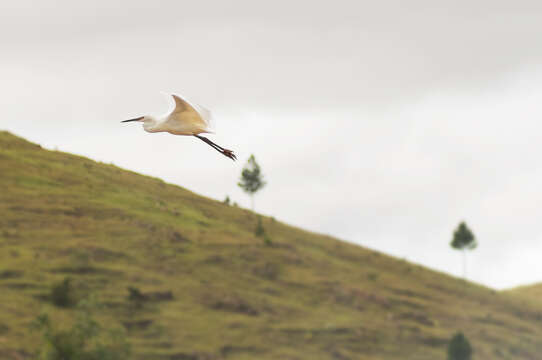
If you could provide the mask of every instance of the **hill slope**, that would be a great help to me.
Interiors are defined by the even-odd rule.
[[[459,329],[472,341],[478,359],[535,359],[542,350],[542,307],[393,258],[325,236],[304,231],[264,217],[263,224],[273,246],[267,246],[253,234],[257,219],[253,213],[208,199],[162,181],[65,153],[48,151],[6,132],[0,133],[0,343],[0,358],[25,359],[39,348],[40,335],[30,330],[31,321],[44,310],[61,319],[68,318],[72,311],[55,308],[48,300],[51,285],[70,275],[82,298],[91,296],[101,303],[100,320],[112,326],[122,324],[126,327],[135,359],[395,359],[444,360],[447,340]],[[134,310],[128,299],[128,287],[138,288],[147,298],[143,307]]]
[[[525,301],[530,302],[536,305],[542,302],[542,283],[536,283],[538,284],[527,285],[514,288],[506,291],[506,293],[511,294],[519,298],[521,298]]]

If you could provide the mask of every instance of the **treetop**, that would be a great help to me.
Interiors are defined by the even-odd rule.
[[[455,249],[466,249],[471,250],[477,247],[477,243],[475,237],[471,230],[468,227],[464,221],[462,221],[454,232],[452,241],[450,245]]]

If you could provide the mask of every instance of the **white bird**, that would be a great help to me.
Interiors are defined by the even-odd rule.
[[[135,121],[142,122],[144,130],[151,133],[158,132],[166,132],[176,135],[187,135],[194,136],[203,141],[219,152],[233,160],[236,160],[236,155],[230,150],[224,148],[216,144],[205,137],[198,135],[202,133],[212,133],[210,127],[211,113],[206,109],[196,104],[191,104],[186,100],[176,95],[172,94],[175,103],[175,107],[172,112],[158,119],[148,115],[142,116],[132,119],[121,121],[124,122],[130,122]]]

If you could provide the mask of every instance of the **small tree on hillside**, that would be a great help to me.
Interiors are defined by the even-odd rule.
[[[254,155],[251,155],[242,171],[240,181],[237,186],[241,187],[251,198],[251,207],[254,212],[254,194],[266,185],[262,175],[260,167],[256,161]]]
[[[457,250],[461,250],[463,255],[463,277],[466,278],[466,251],[475,249],[477,246],[477,242],[474,235],[464,222],[461,222],[458,227],[454,232],[452,241],[450,242],[451,247]]]
[[[461,332],[457,332],[452,338],[449,344],[447,352],[448,354],[448,360],[471,360],[472,352],[472,348],[467,338]]]

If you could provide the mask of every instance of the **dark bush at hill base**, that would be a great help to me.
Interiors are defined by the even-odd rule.
[[[452,338],[449,344],[447,353],[448,355],[448,360],[471,360],[472,353],[472,349],[470,344],[466,337],[461,332],[457,332]]]

